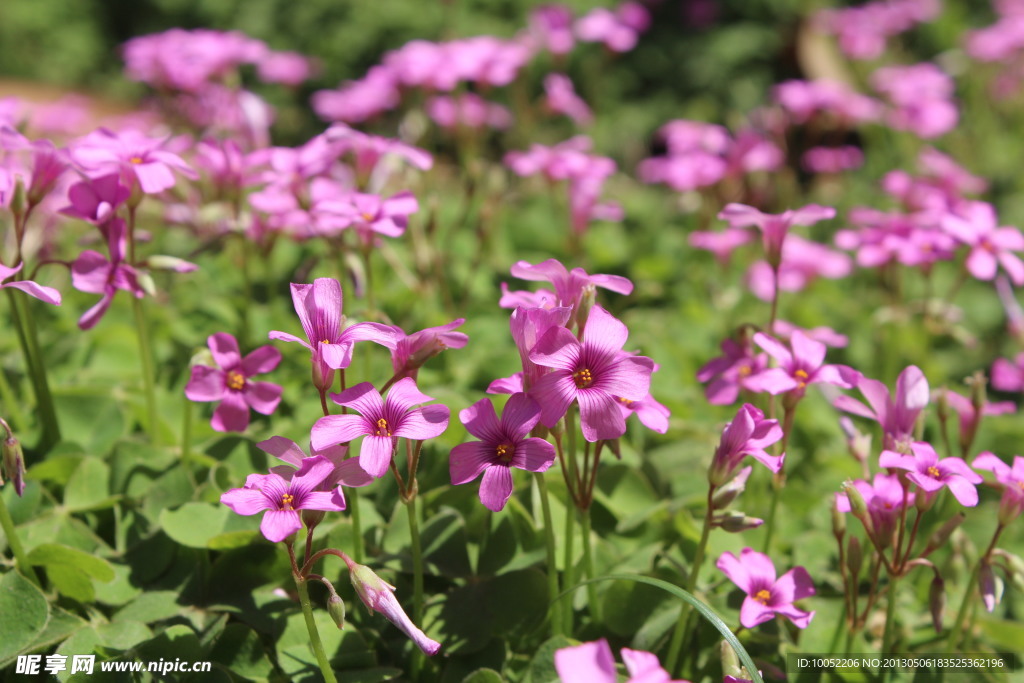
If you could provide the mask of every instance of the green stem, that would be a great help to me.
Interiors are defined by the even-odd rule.
[[[353,491],[348,501],[353,533],[353,559],[358,563],[362,563],[364,552],[364,544],[361,532],[361,525],[359,507],[359,498],[358,493]]]
[[[766,534],[762,551],[767,554],[769,552],[773,538],[775,526],[775,520],[782,486],[777,474],[772,477],[772,496],[768,515],[765,522]]]
[[[569,587],[573,586],[575,582],[574,569],[574,555],[573,551],[574,539],[574,517],[571,500],[567,500],[565,512],[564,555],[564,586]],[[573,614],[574,610],[572,597],[570,597],[563,613],[563,633],[571,635],[573,631]]]
[[[4,371],[0,367],[0,400],[2,400],[4,407],[4,411],[14,430],[24,431],[28,429],[24,414],[21,409],[22,402],[17,400]]]
[[[40,393],[37,397],[39,402],[38,408],[40,412],[43,426],[43,432],[40,443],[43,448],[47,449],[61,440],[60,429],[46,370],[46,366],[39,343],[38,333],[31,307],[31,302],[22,297],[23,318],[26,328],[26,335],[34,365],[31,369],[34,375]]]
[[[10,515],[2,493],[0,493],[0,528],[2,528],[19,570],[31,581],[36,585],[40,585],[39,580],[28,560],[24,549],[18,536],[13,520]]]
[[[155,443],[159,441],[158,434],[158,414],[155,391],[155,376],[151,344],[147,327],[143,303],[140,298],[133,298],[132,300],[141,362],[145,397],[148,417],[147,428],[151,442]]]
[[[700,569],[703,562],[710,534],[713,515],[713,497],[715,486],[709,484],[705,516],[700,540],[696,549],[687,579],[686,591],[692,594],[696,586]],[[676,670],[682,646],[686,639],[684,636],[688,635],[691,612],[685,605],[681,609],[678,621],[673,633],[666,661],[666,669],[671,672]]]
[[[420,533],[416,511],[416,496],[406,503],[410,529],[411,543],[414,577],[413,587],[414,591],[414,623],[422,623],[424,595],[423,578],[424,574]]]
[[[975,564],[966,586],[964,592],[954,623],[953,628],[948,637],[946,645],[946,654],[953,653],[956,649],[964,629],[965,619],[975,588],[981,568],[981,558]]]
[[[23,315],[21,304],[13,289],[7,289],[7,295],[16,332],[36,400],[36,407],[40,422],[40,445],[47,448],[59,439],[56,422],[48,387],[41,384],[41,376],[45,381],[45,371],[41,375],[39,366],[40,360],[35,354],[39,344],[32,345],[28,334],[27,309]],[[49,410],[45,407],[48,398],[50,402]]]
[[[886,617],[881,655],[887,656],[893,653],[893,644],[895,636],[896,626],[896,616],[897,590],[899,579],[898,573],[892,573],[889,577]],[[887,669],[887,671],[895,671],[892,669]]]
[[[320,669],[326,683],[338,683],[335,675],[329,664],[313,615],[306,579],[296,576],[295,581],[310,641]]]
[[[195,485],[196,481],[193,470],[191,452],[192,422],[192,401],[184,396],[183,414],[182,431],[180,449],[181,449],[181,462],[190,481]]]
[[[583,543],[584,563],[586,578],[592,580],[597,578],[594,566],[591,542],[591,523],[590,506],[578,510],[581,524],[581,532]],[[592,582],[587,584],[587,594],[591,615],[594,622],[602,623],[602,611],[597,597],[596,584]]]
[[[543,472],[536,472],[534,476],[538,486],[543,518],[547,559],[547,570],[549,591],[552,601],[559,593],[559,586],[556,559],[556,546],[548,491]],[[560,602],[553,602],[551,609],[551,636],[563,635],[562,611]]]

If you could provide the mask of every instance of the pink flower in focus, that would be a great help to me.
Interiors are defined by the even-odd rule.
[[[544,86],[547,106],[552,112],[565,115],[581,126],[588,126],[592,123],[593,117],[591,110],[583,100],[576,93],[570,78],[564,74],[552,73],[544,78]]]
[[[977,506],[978,500],[976,485],[982,482],[983,478],[968,467],[964,460],[954,457],[939,459],[933,447],[928,442],[912,442],[911,447],[912,455],[905,455],[894,451],[884,450],[879,457],[879,467],[907,470],[907,479],[919,487],[927,499],[931,499],[942,487],[947,487],[960,504],[969,507]]]
[[[190,400],[198,402],[219,402],[211,421],[212,428],[220,432],[243,432],[249,424],[249,408],[265,415],[270,415],[275,411],[281,399],[282,387],[274,383],[250,381],[253,376],[273,371],[281,360],[281,353],[272,346],[261,346],[242,358],[236,338],[227,333],[222,332],[209,336],[208,345],[218,367],[213,368],[200,365],[192,366],[190,379],[185,388],[185,394]]]
[[[731,479],[747,455],[752,457],[774,473],[782,471],[785,455],[773,456],[766,451],[766,447],[780,440],[783,436],[783,432],[777,420],[765,419],[764,413],[750,403],[742,405],[733,421],[723,429],[720,441],[715,451],[708,473],[709,482],[716,487],[723,485]]]
[[[658,433],[663,434],[667,432],[669,425],[670,410],[649,394],[639,401],[618,397],[619,407],[624,419],[628,419],[632,415],[636,415],[637,419],[646,427]]]
[[[752,628],[771,619],[778,614],[790,619],[797,627],[802,629],[808,626],[815,613],[801,610],[794,606],[793,602],[816,595],[816,591],[809,575],[804,567],[796,567],[777,578],[775,566],[769,557],[748,547],[743,549],[739,558],[729,552],[722,553],[715,565],[747,595],[741,608],[740,623],[746,628]]]
[[[468,337],[465,333],[453,331],[466,321],[460,318],[445,325],[427,328],[403,337],[391,353],[393,371],[398,379],[407,375],[415,378],[418,370],[428,359],[449,348],[457,349],[462,348],[468,343]]]
[[[509,398],[499,419],[490,400],[485,398],[460,412],[460,419],[469,433],[481,440],[461,444],[453,448],[450,455],[450,476],[453,485],[460,485],[473,480],[483,472],[479,495],[481,502],[489,509],[496,512],[502,510],[513,492],[512,467],[532,472],[545,472],[555,459],[555,448],[545,439],[527,436],[540,419],[540,409],[534,400],[524,393],[516,393]]]
[[[415,440],[424,440],[439,436],[448,426],[449,410],[445,405],[437,404],[414,408],[413,406],[434,400],[417,389],[415,380],[407,377],[395,383],[384,400],[369,382],[364,382],[336,394],[331,394],[331,399],[337,404],[354,409],[359,414],[331,415],[320,418],[311,430],[311,447],[321,450],[338,443],[345,443],[365,435],[360,452],[361,467],[372,476],[380,479],[387,471],[399,437]]]
[[[552,327],[538,342],[528,357],[537,365],[552,368],[531,388],[531,394],[541,406],[541,422],[551,428],[565,415],[573,400],[579,403],[581,428],[585,439],[591,441],[617,438],[625,432],[625,421],[618,406],[618,397],[639,401],[648,395],[653,362],[646,358],[621,352],[628,335],[627,327],[596,304],[591,311],[582,335],[582,342],[564,327]]]
[[[368,567],[354,563],[346,556],[345,561],[348,566],[351,583],[360,599],[370,611],[379,612],[406,635],[423,652],[429,656],[436,654],[441,647],[439,643],[429,638],[410,619],[394,596],[395,587],[382,580]]]
[[[628,295],[633,291],[632,282],[625,277],[614,275],[598,274],[590,275],[580,267],[574,268],[570,271],[556,259],[549,259],[535,265],[525,261],[519,261],[512,266],[510,271],[513,276],[527,281],[547,281],[553,285],[558,306],[577,307],[584,297],[598,287],[621,294]]]
[[[314,490],[334,471],[334,465],[322,455],[303,459],[301,467],[288,482],[278,474],[250,474],[244,487],[233,489],[221,495],[220,501],[240,515],[253,515],[266,510],[260,528],[264,536],[273,543],[283,541],[303,527],[298,511],[304,509],[331,511],[340,511],[345,509],[344,501],[335,493]]]

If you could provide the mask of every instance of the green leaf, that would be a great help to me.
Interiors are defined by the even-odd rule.
[[[242,530],[240,531],[231,531],[218,534],[210,538],[207,543],[208,548],[214,550],[229,550],[246,546],[261,534],[257,531]]]
[[[488,668],[482,668],[473,672],[464,678],[462,683],[503,683],[504,680],[500,673]]]
[[[126,431],[126,424],[116,400],[109,395],[93,393],[95,389],[84,392],[62,391],[54,394],[55,407],[61,419],[61,427],[65,437],[71,435],[90,453],[107,453],[113,445]]]
[[[1018,652],[1021,648],[1021,643],[1024,643],[1024,624],[1014,621],[995,619],[984,616],[978,619],[978,624],[982,631],[993,645],[1009,652]]]
[[[96,457],[85,457],[81,462],[70,478],[64,492],[64,506],[70,511],[74,512],[98,509],[111,506],[116,499],[109,495],[109,468],[106,463]]]
[[[9,571],[0,578],[0,653],[0,669],[3,663],[34,642],[43,632],[50,614],[50,608],[43,593],[31,582],[16,571]]]
[[[159,514],[160,523],[167,535],[182,545],[194,548],[206,548],[211,539],[221,534],[231,512],[226,506],[220,504],[200,503],[186,503],[176,510],[165,510]]]
[[[65,564],[74,566],[80,571],[101,582],[109,582],[115,578],[115,573],[111,564],[103,559],[71,547],[50,543],[37,546],[28,554],[28,559],[31,564],[45,566],[57,564]]]
[[[51,481],[59,485],[65,486],[83,459],[83,453],[53,455],[52,452],[45,460],[29,468],[27,474],[30,479],[41,481]]]
[[[558,634],[544,642],[537,650],[531,662],[527,671],[526,683],[556,683],[560,678],[554,666],[554,654],[556,650],[579,644],[579,642]]]
[[[664,592],[655,587],[646,584],[629,581],[614,581],[603,595],[603,608],[604,622],[613,633],[622,636],[631,636],[637,633],[649,617],[659,608],[666,598]]]
[[[119,621],[138,621],[147,624],[170,618],[179,614],[183,608],[178,602],[178,593],[174,591],[153,591],[142,594],[115,614],[115,619]]]
[[[268,658],[258,635],[248,627],[240,624],[228,624],[217,640],[209,655],[210,660],[222,664],[230,671],[240,676],[251,679],[266,679],[274,668]]]
[[[128,650],[140,643],[153,637],[153,633],[144,623],[137,621],[130,621],[120,619],[109,623],[96,626],[95,629],[100,638],[101,645],[116,650]]]

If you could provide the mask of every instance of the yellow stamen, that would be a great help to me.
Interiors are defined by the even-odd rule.
[[[387,420],[384,418],[379,418],[376,422],[377,429],[376,432],[376,436],[392,436]]]
[[[623,397],[619,397],[618,399],[621,403],[627,407],[630,407],[634,402],[634,401]]]
[[[372,222],[374,218],[374,215],[369,213],[364,212],[361,215],[364,221],[368,222]]]
[[[942,475],[939,470],[936,466],[931,466],[927,468],[927,473],[934,478],[938,478]]]
[[[507,463],[512,460],[514,453],[514,445],[502,443],[496,447],[496,454],[498,458]]]
[[[294,497],[292,494],[286,493],[283,494],[281,503],[282,505],[282,510],[293,510]]]
[[[129,163],[137,165],[143,163],[143,159],[138,156],[134,156],[129,159]]]
[[[226,383],[229,388],[236,391],[240,391],[244,389],[246,382],[244,375],[236,371],[229,371],[227,374]]]
[[[593,377],[591,371],[588,369],[584,368],[573,373],[573,378],[577,388],[588,388],[593,382]]]
[[[802,389],[806,387],[807,381],[809,377],[808,373],[801,369],[799,369],[794,372],[795,377],[798,381],[798,388]]]
[[[761,589],[753,596],[754,600],[762,604],[763,605],[767,605],[771,598],[771,594],[769,590],[765,589]]]
[[[752,372],[752,368],[748,365],[743,365],[738,368],[738,373],[740,377],[745,377],[749,376]]]

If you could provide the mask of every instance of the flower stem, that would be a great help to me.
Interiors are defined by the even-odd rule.
[[[29,306],[15,294],[13,289],[8,289],[7,294],[19,342],[33,388],[40,422],[40,445],[45,451],[60,440],[60,431],[39,346],[36,328]]]
[[[686,591],[692,594],[696,587],[700,569],[703,562],[710,534],[713,515],[713,497],[715,486],[709,484],[705,516],[701,536],[692,561],[686,583]],[[666,669],[671,672],[676,670],[682,646],[688,634],[691,611],[684,605],[681,610],[680,615],[672,636],[666,662]]]
[[[537,483],[542,511],[545,536],[548,584],[550,599],[553,600],[560,594],[556,560],[556,546],[548,491],[543,472],[537,472],[533,475]],[[562,621],[562,601],[556,601],[551,604],[550,610],[551,636],[563,635],[562,629],[564,625]]]
[[[353,557],[356,563],[362,563],[364,552],[364,547],[363,538],[361,532],[361,527],[359,507],[359,498],[358,493],[353,492],[348,502],[350,515],[352,524],[353,540]]]
[[[946,649],[946,654],[953,653],[956,649],[964,629],[965,619],[972,598],[974,594],[981,566],[981,557],[974,565],[974,567],[966,585],[957,614],[955,618],[952,630],[947,638]]]
[[[899,582],[899,577],[898,572],[890,574],[889,579],[886,617],[881,654],[887,656],[893,653],[893,644],[895,636],[896,626],[896,612],[897,594],[896,590]],[[888,668],[887,671],[893,671]]]
[[[39,579],[28,560],[12,519],[1,491],[0,493],[0,524],[16,562],[17,568],[35,585],[40,586]]]
[[[334,673],[330,666],[320,638],[313,614],[306,579],[299,576],[295,576],[296,585],[307,629],[310,639],[310,643],[325,681],[325,683],[338,683]]]
[[[196,481],[192,466],[191,449],[192,427],[192,401],[185,396],[184,399],[182,429],[180,449],[181,449],[181,462],[190,481],[195,485]]]
[[[592,581],[587,586],[588,603],[593,621],[597,623],[602,623],[602,611],[597,596],[596,585],[593,581],[596,577],[593,558],[591,539],[591,521],[590,506],[578,509],[581,523],[581,532],[583,543],[584,563],[586,578]]]
[[[417,624],[422,623],[424,598],[423,575],[424,574],[420,533],[416,511],[416,496],[405,502],[408,515],[410,530],[413,567],[414,613],[414,620]]]
[[[142,369],[143,381],[148,418],[147,427],[151,442],[155,443],[159,441],[158,432],[158,415],[155,391],[155,376],[152,352],[148,330],[146,324],[145,314],[142,300],[138,298],[132,299]]]
[[[567,589],[572,587],[575,583],[574,572],[574,555],[573,551],[574,539],[574,516],[571,501],[567,499],[565,513],[564,556],[564,585]],[[566,602],[563,614],[563,633],[571,635],[573,630],[573,597]]]

